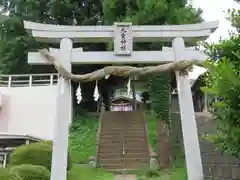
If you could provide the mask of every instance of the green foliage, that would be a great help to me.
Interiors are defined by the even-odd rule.
[[[50,180],[50,172],[43,166],[27,164],[23,164],[21,165],[15,166],[10,169],[10,171],[19,175],[22,179],[23,180]]]
[[[156,117],[161,120],[166,121],[168,124],[169,122],[169,104],[170,86],[170,77],[171,77],[170,73],[166,73],[156,76],[151,80],[150,87],[149,92],[150,90],[151,107],[155,113]]]
[[[87,163],[90,156],[95,156],[96,152],[96,137],[98,126],[98,122],[96,118],[90,117],[84,117],[80,116],[75,118],[72,125],[70,130],[69,145],[69,150],[71,157],[72,161],[75,163]]]
[[[205,64],[209,71],[206,77],[206,87],[203,88],[204,91],[210,94],[214,97],[220,97],[224,100],[213,103],[214,109],[213,116],[216,122],[217,126],[217,133],[209,136],[206,138],[218,145],[221,150],[228,152],[235,156],[239,157],[240,153],[240,120],[239,122],[240,112],[239,110],[240,104],[240,56],[240,11],[234,9],[229,11],[228,19],[237,30],[237,33],[231,33],[230,38],[226,40],[222,40],[216,44],[205,44],[206,49],[211,61]],[[218,60],[218,63],[211,62]]]
[[[19,175],[13,172],[10,172],[9,169],[6,169],[0,168],[0,180],[23,180]]]
[[[159,177],[160,175],[159,171],[155,170],[148,170],[146,173],[146,177],[150,178]]]
[[[240,103],[240,79],[239,66],[236,67],[234,62],[232,62],[226,58],[222,58],[217,64],[212,62],[205,63],[207,68],[209,72],[206,77],[206,86],[202,89],[209,94],[214,96],[223,98],[222,101],[213,102],[214,109],[213,116],[216,121],[217,125],[218,133],[215,138],[215,142],[223,151],[227,151],[236,156],[240,156],[240,118],[239,120],[240,114],[240,109],[239,111]]]
[[[30,164],[37,165],[41,165],[45,167],[50,171],[51,170],[52,150],[52,145],[51,141],[45,141],[37,143],[32,143],[27,145],[23,145],[17,148],[16,149],[11,155],[9,164],[12,166],[13,165]],[[71,167],[71,161],[69,157],[68,165],[68,169],[72,168]]]

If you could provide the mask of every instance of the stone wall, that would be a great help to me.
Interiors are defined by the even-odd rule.
[[[215,126],[214,121],[211,120],[211,118],[210,114],[204,113],[196,113],[196,118],[198,126],[198,131],[199,135],[201,152],[203,167],[205,178],[205,180],[240,180],[240,160],[238,160],[234,157],[225,153],[223,153],[218,150],[216,150],[216,148],[213,144],[202,139],[202,135],[205,134],[210,133],[215,131]],[[173,119],[174,123],[173,128],[175,138],[182,144],[181,125],[179,120],[179,116],[178,112],[173,114]]]

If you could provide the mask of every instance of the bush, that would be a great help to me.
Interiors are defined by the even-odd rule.
[[[10,172],[18,174],[22,179],[23,180],[49,180],[50,178],[50,172],[43,166],[27,164],[23,164],[21,165],[12,167],[10,171]]]
[[[17,174],[13,172],[11,172],[7,169],[0,168],[0,180],[22,180],[22,178]]]
[[[23,145],[17,148],[16,149],[11,155],[9,165],[13,166],[16,165],[27,164],[40,165],[46,167],[49,171],[51,170],[52,150],[52,142],[50,141],[42,141],[42,142],[27,144],[29,145]],[[69,156],[68,165],[68,169],[72,168],[71,167],[71,163],[70,158]]]
[[[146,177],[151,178],[155,177],[159,177],[160,175],[158,171],[156,170],[148,170],[146,173]]]
[[[217,146],[223,151],[230,153],[236,157],[240,157],[240,144],[239,146],[240,138],[240,119],[239,121],[240,113],[239,105],[240,103],[240,81],[239,66],[234,65],[230,60],[223,58],[217,64],[210,62],[206,63],[206,67],[208,68],[208,72],[206,76],[205,81],[206,86],[202,88],[205,92],[214,97],[221,99],[213,102],[213,106],[215,110],[212,113],[212,114],[217,126],[217,132],[212,139]]]

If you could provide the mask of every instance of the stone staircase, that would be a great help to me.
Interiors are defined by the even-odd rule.
[[[97,160],[100,166],[108,170],[114,171],[131,170],[135,170],[148,167],[149,165],[150,154],[149,153],[147,133],[145,123],[143,117],[139,111],[125,112],[113,112],[107,111],[102,115],[101,124],[98,141]]]

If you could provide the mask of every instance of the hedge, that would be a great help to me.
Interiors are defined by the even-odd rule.
[[[42,142],[27,144],[29,145],[24,145],[20,146],[14,151],[10,157],[9,164],[11,166],[19,165],[23,164],[27,164],[40,165],[46,167],[49,171],[51,170],[52,150],[52,143],[49,141],[42,141]],[[71,167],[71,161],[69,156],[68,158],[68,169],[72,168]]]
[[[10,172],[9,169],[0,168],[0,180],[22,180],[22,178],[17,174],[13,172]]]
[[[10,170],[10,172],[17,174],[23,179],[21,180],[49,180],[50,178],[50,172],[44,166],[36,165],[27,164],[23,164],[18,166],[13,166]]]

